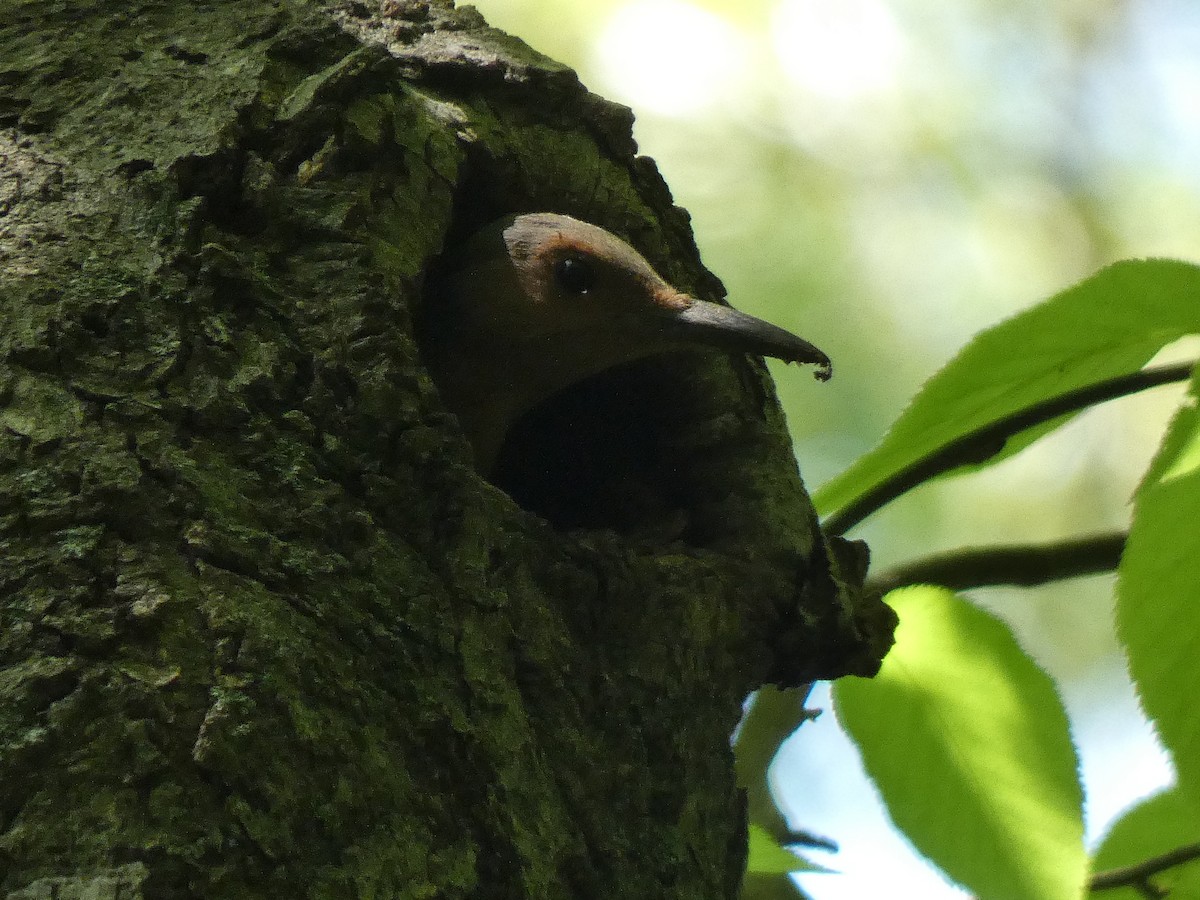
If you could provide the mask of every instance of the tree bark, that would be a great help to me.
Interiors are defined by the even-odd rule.
[[[635,156],[629,111],[586,92],[572,72],[447,2],[63,2],[0,0],[0,891],[11,897],[735,897],[741,875],[745,827],[728,744],[745,696],[757,687],[874,671],[891,638],[891,613],[861,590],[866,551],[820,535],[763,365],[718,354],[677,354],[611,373],[566,394],[524,422],[492,484],[473,470],[467,446],[424,371],[413,330],[424,274],[443,248],[505,212],[551,209],[596,222],[629,239],[676,285],[710,299],[721,296],[651,160]]]

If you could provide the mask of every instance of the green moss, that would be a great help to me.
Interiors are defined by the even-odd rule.
[[[7,401],[0,411],[0,425],[38,445],[56,441],[77,434],[85,416],[82,406],[74,396],[60,385],[43,378],[27,376],[15,378],[10,384]]]
[[[743,695],[773,664],[752,653],[793,609],[814,524],[777,421],[766,421],[760,371],[708,360],[684,370],[672,406],[689,409],[677,447],[692,451],[703,498],[689,514],[712,533],[733,522],[720,549],[638,547],[610,532],[561,534],[482,479],[422,367],[412,328],[422,273],[460,213],[466,222],[512,209],[549,208],[589,213],[637,235],[650,252],[702,284],[686,234],[653,225],[673,216],[665,189],[596,135],[612,125],[568,73],[441,2],[422,8],[429,19],[369,22],[300,1],[165,5],[15,3],[0,30],[0,51],[28,144],[5,149],[31,189],[5,219],[37,252],[21,257],[21,280],[0,272],[0,876],[4,891],[67,890],[56,877],[139,858],[146,896],[544,897],[569,889],[584,896],[722,896],[739,827],[726,741]],[[355,28],[393,42],[405,23],[431,32],[401,63],[380,48],[353,50]],[[828,588],[812,588],[813,607],[834,608]],[[451,61],[458,40],[478,63]]]

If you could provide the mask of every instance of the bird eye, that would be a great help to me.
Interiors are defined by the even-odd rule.
[[[556,279],[560,286],[570,293],[580,295],[588,293],[595,285],[595,273],[590,263],[579,256],[567,256],[556,263],[554,269]]]

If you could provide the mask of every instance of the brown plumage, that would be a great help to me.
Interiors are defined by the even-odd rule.
[[[561,214],[535,213],[507,217],[489,226],[467,241],[429,292],[422,339],[426,361],[447,407],[458,415],[482,472],[490,473],[511,424],[533,406],[577,382],[612,367],[666,351],[701,345],[818,365],[817,378],[828,379],[832,368],[827,356],[811,344],[785,330],[722,305],[695,299],[669,286],[634,248],[602,228]]]

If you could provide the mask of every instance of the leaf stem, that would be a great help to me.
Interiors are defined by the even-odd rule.
[[[912,488],[961,466],[982,463],[1000,453],[1009,439],[1021,432],[1083,408],[1172,382],[1188,380],[1196,363],[1192,362],[1139,370],[1075,389],[1033,404],[973,430],[937,448],[881,482],[826,519],[822,525],[827,534],[840,535]]]
[[[1160,855],[1129,866],[1120,867],[1097,873],[1090,878],[1089,887],[1091,891],[1100,891],[1124,887],[1134,887],[1147,896],[1166,896],[1163,892],[1148,881],[1152,876],[1166,870],[1200,858],[1200,843],[1179,847]]]
[[[917,584],[933,584],[957,590],[998,585],[1034,586],[1054,581],[1115,570],[1119,563],[1128,532],[1114,531],[1045,544],[1020,544],[985,547],[968,547],[945,553],[935,554],[893,567],[870,580],[867,588],[885,593],[900,587]]]

